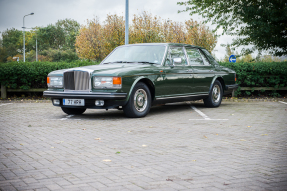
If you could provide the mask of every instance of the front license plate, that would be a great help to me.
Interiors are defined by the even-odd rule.
[[[80,106],[84,106],[85,104],[85,100],[83,99],[63,99],[63,105],[67,105]]]

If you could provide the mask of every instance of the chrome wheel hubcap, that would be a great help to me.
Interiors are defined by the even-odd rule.
[[[146,109],[148,100],[147,99],[147,94],[145,90],[143,89],[139,89],[135,92],[134,101],[134,105],[137,111],[142,112]]]
[[[220,99],[221,95],[219,94],[221,94],[220,89],[221,88],[217,85],[216,84],[213,88],[212,95],[213,102],[216,103],[220,101]]]

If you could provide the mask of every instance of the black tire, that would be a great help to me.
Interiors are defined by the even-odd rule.
[[[222,86],[220,82],[217,80],[216,80],[213,85],[211,89],[210,90],[208,98],[206,98],[204,99],[204,103],[206,107],[216,107],[220,106],[222,100],[223,92]]]
[[[149,113],[151,105],[151,96],[150,91],[146,84],[145,84],[141,82],[137,83],[133,89],[129,99],[127,103],[123,108],[124,114],[128,117],[133,118],[137,118],[144,117]]]
[[[84,108],[73,108],[61,107],[61,108],[63,111],[64,112],[69,115],[78,115],[82,114],[87,110]]]

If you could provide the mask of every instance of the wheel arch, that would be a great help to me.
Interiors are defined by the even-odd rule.
[[[212,81],[211,85],[210,86],[209,92],[210,92],[213,85],[216,80],[217,80],[221,83],[223,92],[224,94],[225,88],[225,83],[223,78],[221,77],[223,76],[215,76]]]
[[[127,99],[128,101],[133,90],[135,85],[139,82],[141,82],[145,83],[148,87],[150,91],[151,95],[152,101],[153,102],[155,98],[155,86],[154,84],[150,79],[143,76],[142,76],[138,78],[137,78],[132,85],[128,94]]]

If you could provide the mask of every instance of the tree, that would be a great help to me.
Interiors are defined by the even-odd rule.
[[[63,49],[66,50],[71,50],[75,51],[75,43],[76,37],[78,34],[80,28],[80,24],[76,21],[72,19],[66,19],[64,20],[58,20],[58,21],[55,25],[56,28],[61,28],[63,32],[65,37],[65,41],[63,45]]]
[[[103,36],[103,30],[98,18],[96,18],[92,20],[87,20],[87,26],[84,26],[80,29],[79,34],[76,39],[76,51],[79,57],[85,59],[97,60],[101,60],[104,58],[103,51],[103,42],[102,44]]]
[[[59,26],[57,27],[51,24],[46,27],[42,27],[37,30],[37,34],[39,47],[38,46],[39,51],[46,50],[49,48],[57,49],[61,49],[64,47],[65,41],[65,34],[63,30]]]
[[[129,29],[130,34],[129,39],[130,43],[152,43],[161,42],[184,43],[201,46],[205,48],[211,52],[215,48],[217,36],[208,29],[204,24],[191,20],[189,20],[184,23],[163,20],[159,17],[144,12],[139,15],[134,15],[132,22]],[[103,24],[100,24],[98,19],[88,20],[87,25],[81,27],[79,34],[76,39],[76,50],[79,57],[84,59],[99,60],[103,59],[116,47],[124,44],[124,36],[125,24],[123,16],[111,15],[107,15],[107,18]]]
[[[160,42],[165,42],[166,40],[166,35],[163,33],[162,28],[162,23],[160,19],[160,17],[154,16],[154,17],[146,12],[141,13],[143,14],[138,15],[134,15],[132,21],[132,25],[130,28],[130,42],[133,43],[139,43]]]
[[[229,57],[234,54],[232,50],[231,49],[230,44],[227,44],[225,48],[226,52],[226,54],[223,60],[225,62],[229,62]]]
[[[122,45],[124,45],[125,41],[125,22],[123,18],[123,16],[117,16],[116,14],[114,15],[108,15],[102,28],[104,41],[103,40],[104,51],[105,53],[104,54],[105,56],[109,54],[115,47]]]
[[[14,28],[11,29],[7,29],[6,31],[2,32],[2,47],[1,54],[2,60],[7,60],[8,56],[12,57],[17,54],[23,51],[23,36],[22,31],[20,31]],[[4,53],[5,50],[6,56],[3,55]]]
[[[3,63],[7,61],[8,55],[5,47],[0,47],[0,63]]]
[[[241,45],[254,45],[253,49],[243,49],[243,53],[247,54],[252,52],[257,49],[260,51],[267,51],[271,54],[278,56],[287,55],[287,9],[286,0],[231,0],[227,1],[223,0],[190,0],[185,2],[178,2],[178,4],[186,6],[185,11],[190,12],[191,15],[198,14],[202,16],[206,23],[210,21],[217,26],[216,30],[222,27],[223,31],[223,34],[229,34],[235,36],[239,36],[232,42],[232,46],[237,47]]]

